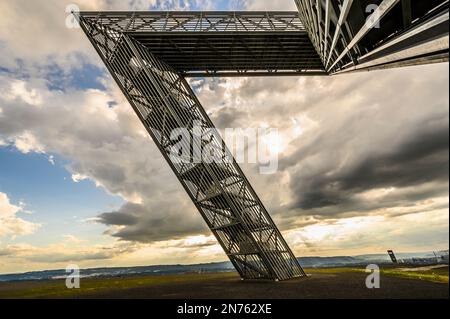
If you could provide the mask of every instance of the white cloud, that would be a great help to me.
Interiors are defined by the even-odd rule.
[[[53,155],[50,155],[48,158],[49,163],[51,163],[54,167],[55,164],[55,160]]]
[[[442,210],[436,210],[431,212],[406,215],[390,218],[378,216],[354,217],[323,221],[318,221],[311,225],[287,232],[286,238],[294,248],[294,252],[300,256],[328,256],[384,253],[389,249],[405,252],[416,252],[448,249],[448,211]]]
[[[11,81],[9,90],[7,90],[8,94],[3,95],[4,98],[9,100],[20,99],[30,105],[38,106],[42,104],[43,97],[39,93],[37,89],[33,88],[31,89],[27,88],[27,83],[24,81],[16,80]]]
[[[35,136],[31,133],[27,131],[25,131],[25,132],[16,137],[13,138],[13,142],[15,147],[21,152],[25,154],[27,154],[31,152],[39,153],[43,153],[44,152],[43,147],[37,140]]]
[[[23,219],[17,216],[18,213],[23,211],[25,208],[11,204],[9,199],[7,195],[0,192],[0,238],[8,236],[14,238],[18,236],[28,235],[34,233],[40,226],[39,224],[30,222]]]
[[[86,180],[90,178],[87,176],[75,173],[74,175],[73,173],[71,177],[74,183],[78,183],[84,180]]]
[[[10,68],[15,68],[19,58],[29,67],[36,63],[41,65],[55,62],[61,65],[72,66],[77,62],[77,58],[73,53],[80,50],[80,46],[87,48],[88,42],[82,36],[80,30],[71,30],[65,27],[65,8],[68,3],[64,1],[32,1],[18,0],[16,1],[4,1],[0,2],[0,10],[3,14],[3,18],[0,22],[0,41],[4,43],[0,47],[1,56],[0,61],[2,66]],[[99,5],[102,1],[81,1],[88,9],[99,9]]]

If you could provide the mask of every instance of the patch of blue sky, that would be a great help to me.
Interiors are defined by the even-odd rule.
[[[189,83],[194,92],[194,93],[199,94],[201,89],[204,85],[206,80],[205,79],[205,78],[196,77],[190,79]]]
[[[45,245],[54,242],[55,238],[60,237],[64,234],[84,234],[88,236],[93,234],[97,235],[102,232],[92,232],[92,228],[105,228],[101,225],[87,224],[84,220],[94,217],[101,212],[115,210],[125,203],[120,197],[109,194],[104,189],[96,187],[94,182],[86,180],[75,183],[67,169],[68,162],[57,155],[53,155],[54,165],[49,160],[49,155],[32,153],[24,154],[17,151],[14,147],[9,146],[0,148],[0,192],[7,194],[12,204],[18,205],[21,201],[27,205],[25,209],[34,213],[32,215],[20,214],[23,219],[44,225],[42,229],[35,235],[27,236],[33,239],[33,243]]]
[[[31,77],[28,71],[27,71],[25,63],[23,59],[17,58],[13,61],[15,61],[15,65],[13,68],[9,68],[2,66],[0,66],[0,74],[6,74],[11,77],[17,80],[29,80]]]
[[[103,85],[102,80],[107,74],[106,69],[92,64],[83,64],[75,68],[71,68],[69,72],[65,71],[58,63],[37,67],[36,70],[31,71],[34,74],[30,74],[30,70],[21,59],[16,59],[16,66],[12,69],[0,66],[0,74],[5,74],[17,80],[28,80],[36,77],[44,79],[46,82],[48,89],[52,91],[67,91],[68,89],[83,90],[91,89],[106,90],[105,86]]]
[[[221,11],[230,10],[238,10],[239,8],[237,5],[237,1],[223,0],[215,0],[213,1],[212,2],[214,11],[215,10]],[[204,3],[193,1],[191,1],[191,10],[196,10],[200,11],[205,10],[204,5]]]
[[[48,66],[44,72],[44,76],[47,82],[47,85],[50,90],[66,91],[68,89],[84,90],[91,89],[105,90],[106,89],[101,80],[106,74],[105,69],[92,64],[84,64],[77,68],[72,68],[68,74],[58,65],[54,64],[55,65]]]

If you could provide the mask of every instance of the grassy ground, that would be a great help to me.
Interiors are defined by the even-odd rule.
[[[144,276],[113,278],[101,278],[81,279],[81,289],[66,289],[64,280],[0,283],[0,299],[5,298],[87,298],[109,296],[113,298],[132,297],[134,293],[139,297],[159,297],[157,290],[166,291],[168,296],[178,296],[182,298],[192,295],[196,289],[203,290],[205,287],[220,296],[222,288],[225,294],[234,289],[242,290],[245,297],[245,291],[253,289],[254,293],[258,294],[260,290],[270,292],[267,296],[277,295],[281,286],[268,284],[264,286],[253,283],[241,283],[236,273],[228,273],[192,274],[153,276]],[[286,282],[283,287],[293,288],[292,294],[286,296],[303,296],[309,292],[313,298],[316,294],[320,297],[324,286],[331,289],[338,288],[344,285],[351,290],[353,286],[365,292],[366,288],[360,287],[364,281],[365,275],[365,268],[333,268],[331,269],[306,269],[307,273],[311,275],[307,281],[294,283]],[[449,272],[447,267],[432,269],[421,268],[417,269],[410,269],[389,267],[381,269],[381,277],[386,276],[384,282],[391,283],[392,289],[396,291],[397,283],[402,286],[403,282],[419,292],[423,289],[434,289],[429,287],[432,283],[448,284]],[[297,291],[300,289],[306,289],[306,291]],[[324,297],[332,297],[335,295],[328,295]],[[222,284],[230,286],[226,288]]]
[[[138,276],[107,278],[96,278],[82,279],[82,284],[80,289],[66,289],[64,280],[44,281],[21,282],[4,284],[0,284],[0,299],[5,298],[68,298],[88,295],[111,290],[125,290],[130,288],[147,287],[161,285],[181,285],[184,283],[189,283],[201,281],[230,278],[235,277],[236,273],[216,273],[197,275],[199,274],[191,274],[156,276]]]
[[[380,269],[381,276],[391,276],[401,278],[422,280],[440,283],[449,283],[449,269],[446,265],[445,267],[435,268],[430,269],[426,267],[421,268],[423,269],[417,268],[411,270],[407,268],[393,268],[389,267]],[[306,269],[307,273],[311,274],[318,273],[328,274],[333,273],[360,272],[365,272],[365,268],[333,268],[329,269]]]
[[[394,276],[404,278],[424,280],[429,281],[441,283],[449,283],[449,267],[434,269],[425,270],[421,271],[421,270],[408,271],[396,269],[386,269],[380,271],[382,275]]]

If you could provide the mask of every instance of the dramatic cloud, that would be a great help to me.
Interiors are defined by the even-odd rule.
[[[447,65],[438,65],[382,72],[364,73],[333,78],[279,79],[265,79],[259,78],[195,81],[194,85],[199,93],[200,98],[218,127],[256,127],[268,125],[279,129],[285,145],[279,172],[272,176],[257,175],[256,165],[243,165],[253,184],[283,229],[293,229],[328,220],[340,217],[365,216],[396,216],[425,213],[448,208],[448,94],[444,94],[448,80]],[[124,238],[129,238],[139,220],[134,218],[131,224],[123,223],[124,229],[117,233]],[[115,215],[104,215],[118,220],[122,217],[128,218],[135,215],[118,211]],[[114,224],[104,218],[105,224]],[[413,76],[418,73],[422,74],[420,78]]]
[[[383,208],[393,208],[392,213],[400,213],[394,208],[412,206],[428,199],[445,197],[448,192],[448,97],[447,88],[448,80],[447,65],[437,65],[378,72],[355,74],[330,78],[272,79],[255,78],[225,81],[209,81],[198,89],[201,99],[210,111],[214,122],[220,127],[244,123],[254,127],[267,125],[279,129],[283,143],[278,180],[287,179],[289,187],[280,188],[289,195],[273,207],[285,202],[283,215],[287,209],[298,216],[310,215],[328,217],[349,212],[366,213]],[[269,194],[274,192],[263,188],[261,192]],[[261,178],[257,176],[262,185],[268,185]],[[214,93],[222,97],[214,99]],[[272,182],[273,177],[265,177]]]
[[[214,121],[221,129],[230,126],[255,127],[266,126],[279,128],[283,143],[279,172],[271,176],[258,175],[256,165],[243,165],[253,185],[284,230],[311,224],[318,219],[377,214],[399,215],[433,210],[449,204],[438,200],[448,191],[448,98],[444,93],[448,77],[444,65],[392,71],[388,76],[382,72],[350,75],[342,82],[343,77],[329,78],[261,78],[210,80],[194,83],[201,99]],[[57,153],[72,160],[70,167],[74,180],[89,178],[112,193],[121,195],[130,202],[118,210],[101,214],[96,220],[111,227],[108,233],[120,239],[147,243],[203,233],[206,231],[204,223],[127,104],[114,86],[106,92],[95,90],[67,92],[63,95],[54,91],[49,91],[43,83],[34,81],[18,85],[4,79],[2,113],[0,120],[0,135],[3,140],[13,144],[24,153],[32,151]],[[40,106],[29,100],[30,95],[40,96]],[[409,80],[419,69],[422,75],[421,79]],[[17,87],[22,87],[23,96],[12,94]],[[409,93],[399,96],[398,92],[422,92],[414,94]],[[385,87],[382,95],[373,93]],[[111,108],[111,100],[117,104]]]
[[[112,233],[113,236],[123,239],[140,242],[151,242],[171,239],[182,238],[188,235],[207,234],[208,230],[205,224],[200,222],[200,217],[191,203],[187,202],[187,195],[183,194],[177,194],[178,198],[171,193],[167,198],[163,197],[158,198],[155,202],[144,202],[144,204],[137,204],[129,203],[123,206],[116,212],[104,213],[100,215],[98,221],[106,225],[113,226],[124,226]]]
[[[436,249],[446,249],[448,245],[448,228],[442,225],[448,224],[448,208],[430,212],[392,217],[375,216],[344,218],[322,222],[318,221],[313,224],[294,230],[285,232],[286,239],[291,245],[297,255],[321,256],[325,255],[332,256],[340,255],[343,251],[347,255],[370,254],[377,252],[385,252],[388,248],[402,247],[402,250],[411,252],[428,251]]]
[[[24,207],[18,206],[11,204],[9,199],[7,195],[0,192],[0,238],[4,237],[9,236],[14,238],[18,236],[27,235],[34,233],[40,226],[39,224],[33,223],[26,220],[17,216],[17,214],[24,211]],[[2,251],[0,249],[0,256],[2,255]]]
[[[385,74],[381,72],[353,76],[349,80],[357,78],[362,83],[352,91],[350,86],[343,89],[354,97],[353,101],[343,98],[343,103],[336,99],[332,107],[325,101],[316,104],[314,109],[308,112],[315,121],[320,122],[320,127],[308,131],[292,143],[297,150],[292,154],[285,157],[281,162],[282,168],[291,173],[291,189],[295,199],[292,205],[307,211],[323,208],[330,208],[321,212],[328,214],[340,214],[352,211],[359,212],[382,208],[397,207],[403,200],[403,205],[412,205],[424,200],[448,195],[448,147],[449,143],[448,98],[447,90],[448,74],[444,70],[444,66],[430,66],[395,71]],[[365,194],[379,190],[382,196],[377,196],[373,200]],[[417,71],[421,73],[421,78],[413,78]],[[320,85],[315,92],[322,95]],[[432,74],[435,79],[430,80]]]

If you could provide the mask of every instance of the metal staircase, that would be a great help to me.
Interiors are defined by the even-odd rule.
[[[147,47],[125,32],[120,33],[104,25],[101,19],[81,14],[80,21],[82,27],[163,155],[242,278],[247,279],[260,279],[283,280],[306,275],[301,267],[237,163],[229,154],[224,143],[215,131],[214,126],[189,85],[182,75],[150,52]],[[179,127],[187,130],[196,144],[183,144],[189,151],[189,158],[181,158],[173,149],[174,142],[170,134]],[[225,155],[222,162],[205,157],[196,158],[192,148],[203,147],[205,142]],[[193,138],[196,133],[193,126],[201,126],[201,137]]]

